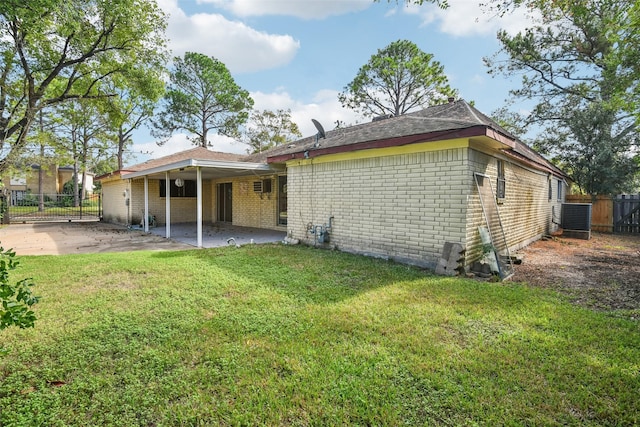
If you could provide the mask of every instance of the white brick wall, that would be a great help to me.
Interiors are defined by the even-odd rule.
[[[307,232],[307,224],[317,225],[328,224],[329,218],[333,217],[330,246],[346,251],[388,258],[433,268],[446,241],[465,243],[466,233],[465,221],[468,186],[462,177],[466,176],[467,150],[461,148],[448,150],[333,162],[329,163],[293,162],[288,163],[289,224],[288,229],[292,236],[314,245],[314,236]]]
[[[129,187],[127,181],[117,177],[110,180],[104,180],[102,183],[102,194],[103,216],[104,221],[111,223],[126,225],[128,220],[128,215],[126,202],[127,198],[124,197],[124,193]],[[126,193],[128,198],[130,193]]]
[[[289,207],[289,234],[306,243],[374,256],[387,258],[431,268],[435,267],[445,242],[459,243],[467,248],[467,264],[480,257],[481,251],[477,227],[484,223],[482,210],[474,178],[476,171],[496,178],[496,158],[469,148],[457,148],[447,150],[331,162],[293,161],[288,163]],[[518,165],[505,159],[506,195],[504,202],[499,208],[508,243],[512,250],[523,246],[554,229],[551,219],[552,205],[559,214],[559,204],[555,197],[548,199],[547,175]],[[330,243],[323,245],[316,242],[315,236],[307,231],[308,225],[328,225],[329,217],[333,217]]]
[[[556,230],[557,226],[552,223],[552,210],[556,211],[556,218],[559,219],[561,201],[557,201],[557,178],[552,178],[553,195],[550,200],[548,196],[548,177],[546,173],[525,167],[504,157],[500,157],[505,163],[506,194],[503,203],[498,205],[501,220],[508,245],[511,251],[519,249],[538,239],[543,235]],[[478,172],[489,176],[495,192],[497,176],[497,159],[484,153],[470,149],[470,179],[473,184],[472,192],[469,201],[467,223],[467,235],[466,242],[468,263],[481,256],[480,241],[477,227],[485,224],[483,216],[482,206],[473,179],[473,172]]]

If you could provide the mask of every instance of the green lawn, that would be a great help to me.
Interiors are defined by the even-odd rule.
[[[278,245],[171,252],[147,252],[60,256],[23,257],[15,278],[33,276],[41,301],[36,307],[38,318],[35,329],[0,331],[0,345],[10,352],[0,359],[0,426],[120,425],[125,426],[260,425],[636,425],[640,423],[640,333],[639,322],[572,306],[555,294],[512,283],[485,283],[472,280],[438,277],[402,265],[330,251]]]

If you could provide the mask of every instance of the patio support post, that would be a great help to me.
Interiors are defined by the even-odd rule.
[[[149,232],[149,220],[148,222],[149,214],[149,208],[148,187],[148,176],[144,175],[144,214],[143,218],[144,230],[145,232]]]
[[[197,175],[197,247],[200,248],[202,247],[202,243],[203,223],[202,225],[203,218],[202,195],[202,170],[200,166],[196,167]]]
[[[165,236],[167,239],[171,237],[170,222],[171,224],[170,213],[171,212],[170,205],[170,175],[169,171],[165,171],[165,192],[166,196],[165,213],[166,221],[165,228],[166,226]]]

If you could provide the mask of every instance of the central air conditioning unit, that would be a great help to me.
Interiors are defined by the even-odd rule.
[[[561,226],[563,229],[563,235],[581,239],[589,240],[591,236],[592,203],[563,203],[561,213]]]

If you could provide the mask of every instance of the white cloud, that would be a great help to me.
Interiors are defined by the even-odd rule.
[[[240,17],[271,15],[292,16],[304,19],[323,19],[335,15],[340,15],[365,10],[373,4],[373,0],[264,0],[198,0],[199,3],[209,3],[227,10]]]
[[[169,16],[167,35],[169,39],[169,46],[174,56],[181,56],[187,51],[194,51],[215,57],[224,63],[232,73],[252,72],[279,67],[287,64],[293,59],[300,47],[300,42],[288,35],[279,35],[258,31],[241,22],[231,21],[219,14],[200,13],[191,15],[187,15],[179,6],[177,0],[160,0],[159,5]]]
[[[279,91],[272,93],[254,92],[250,94],[255,102],[254,108],[258,110],[267,110],[290,109],[292,120],[297,123],[304,138],[314,135],[318,132],[310,119],[317,119],[323,126],[326,131],[334,130],[338,120],[347,125],[354,125],[364,120],[352,110],[344,109],[337,99],[338,91],[325,89],[317,92],[310,103],[304,103],[293,99],[287,92]],[[136,156],[136,160],[132,160],[129,164],[139,163],[150,158],[154,159],[189,149],[195,147],[185,134],[175,134],[163,146],[158,146],[154,140],[134,144],[131,150]],[[219,135],[211,135],[209,138],[213,145],[212,150],[231,153],[246,154],[246,145],[227,137]]]
[[[474,74],[471,79],[470,81],[475,85],[481,85],[485,83],[486,77],[485,75],[478,74]]]
[[[300,130],[304,137],[316,134],[317,130],[311,121],[312,118],[318,120],[323,126],[326,131],[334,129],[338,120],[348,125],[355,124],[362,121],[362,118],[352,110],[344,109],[337,99],[338,91],[325,89],[317,92],[310,103],[305,103],[294,100],[288,93],[282,91],[268,94],[260,92],[250,93],[255,102],[254,108],[261,110],[267,109],[271,110],[284,109],[290,109],[292,121],[298,124]]]
[[[190,149],[195,148],[195,145],[188,139],[188,135],[184,134],[174,134],[164,145],[158,146],[154,140],[141,143],[134,143],[130,150],[135,157],[129,164],[133,164],[142,162],[148,159],[155,159]],[[211,150],[230,153],[246,154],[246,145],[238,142],[229,137],[217,135],[210,135],[209,139],[212,144]]]
[[[448,9],[442,9],[432,4],[412,5],[404,8],[405,13],[420,16],[422,20],[422,25],[438,24],[441,32],[458,37],[480,35],[494,35],[500,28],[511,34],[515,34],[523,30],[534,22],[534,17],[522,7],[502,18],[485,10],[478,1],[464,0],[450,0]]]

